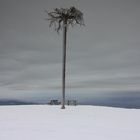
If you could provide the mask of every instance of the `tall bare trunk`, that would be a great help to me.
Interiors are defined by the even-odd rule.
[[[65,109],[65,82],[66,68],[66,50],[67,36],[67,23],[65,20],[63,30],[63,53],[62,68],[62,105],[61,109]]]

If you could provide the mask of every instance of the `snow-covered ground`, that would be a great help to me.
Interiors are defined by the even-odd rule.
[[[65,110],[60,109],[60,106],[38,105],[29,105],[25,106],[0,106],[0,140],[140,140],[140,109],[129,109],[111,108],[107,107],[89,106],[67,106]]]

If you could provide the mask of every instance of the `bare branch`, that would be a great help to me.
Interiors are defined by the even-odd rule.
[[[68,9],[66,8],[55,8],[54,11],[50,12],[49,13],[46,9],[45,11],[48,15],[48,19],[46,19],[50,21],[50,27],[52,27],[54,25],[56,31],[59,32],[59,30],[61,30],[63,28],[65,20],[67,24],[67,26],[71,25],[72,27],[77,24],[82,25],[84,25],[83,14],[82,12],[77,9],[73,6]]]

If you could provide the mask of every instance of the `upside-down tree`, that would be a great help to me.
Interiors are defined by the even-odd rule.
[[[83,14],[82,12],[73,6],[69,8],[56,8],[51,12],[46,11],[48,15],[47,21],[48,19],[50,22],[50,27],[54,26],[55,31],[57,31],[59,33],[60,30],[63,30],[63,54],[62,71],[62,102],[61,100],[62,105],[61,109],[65,109],[65,81],[66,65],[66,53],[67,37],[67,31],[69,27],[69,26],[73,26],[72,27],[77,24],[80,25],[84,25]]]

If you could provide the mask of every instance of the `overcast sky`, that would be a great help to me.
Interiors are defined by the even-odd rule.
[[[86,26],[82,27],[75,26],[74,28],[70,28],[68,32],[67,59],[67,75],[66,80],[67,87],[66,92],[73,93],[77,92],[80,93],[93,93],[96,91],[136,90],[140,91],[140,0],[0,0],[0,97],[15,96],[18,91],[18,93],[26,91],[34,92],[39,91],[44,91],[47,93],[51,92],[56,93],[61,93],[62,61],[62,33],[58,34],[51,28],[49,28],[49,21],[44,20],[47,16],[44,11],[45,9],[51,11],[55,8],[75,6],[83,12]]]

